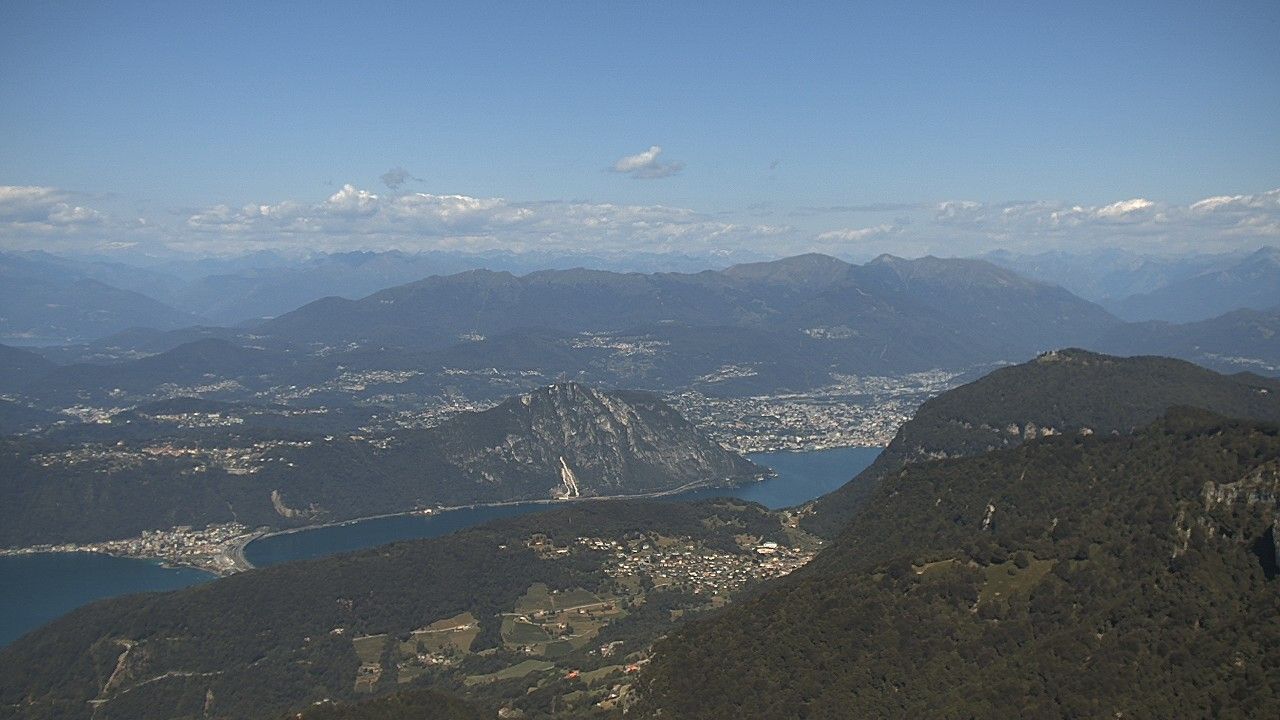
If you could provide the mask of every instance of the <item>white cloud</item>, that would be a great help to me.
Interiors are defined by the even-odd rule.
[[[806,206],[778,215],[796,219],[799,226],[768,224],[745,207],[740,213],[712,213],[660,204],[636,205],[597,202],[515,201],[506,198],[452,194],[376,192],[347,183],[326,196],[241,205],[216,204],[170,216],[128,217],[98,208],[83,195],[44,186],[0,186],[0,249],[24,248],[161,246],[222,254],[264,247],[300,251],[367,249],[502,251],[519,252],[538,250],[603,253],[669,252],[783,255],[816,250],[860,258],[884,252],[906,255],[969,255],[1000,248],[1021,251],[1114,247],[1143,252],[1213,251],[1247,249],[1280,242],[1280,189],[1250,194],[1213,196],[1182,205],[1140,197],[1090,204],[1051,201],[985,202],[954,200],[926,205],[915,203],[883,203],[867,206]],[[836,215],[882,212],[891,209],[902,213],[890,221],[873,216],[862,221]],[[623,166],[635,169],[658,163],[656,151]]]
[[[958,233],[956,241],[988,249],[998,248],[1048,248],[1118,247],[1149,252],[1202,251],[1252,247],[1280,241],[1280,189],[1250,195],[1214,196],[1185,205],[1171,204],[1140,197],[1093,205],[1040,201],[992,204],[969,201],[951,201],[937,204],[932,219],[936,227]]]
[[[614,252],[712,251],[722,246],[749,245],[765,238],[779,238],[791,232],[790,227],[725,222],[689,209],[655,205],[626,205],[579,202],[513,202],[503,198],[415,193],[380,195],[347,184],[328,198],[312,205],[295,202],[246,206],[238,210],[221,205],[199,210],[186,218],[186,227],[210,239],[217,237],[241,243],[305,244],[312,248],[360,245],[406,249],[440,248],[523,251],[536,249]]]
[[[79,226],[96,224],[104,220],[104,215],[96,210],[76,204],[72,194],[55,188],[39,186],[0,186],[0,223],[11,226],[26,226],[32,230],[48,230],[58,227]]]
[[[1202,216],[1214,214],[1235,214],[1255,212],[1272,213],[1280,213],[1280,188],[1261,193],[1248,195],[1217,196],[1206,198],[1190,205],[1190,211]]]
[[[113,233],[120,233],[125,225],[100,210],[81,204],[82,195],[47,186],[0,186],[0,249],[56,249],[62,245],[81,248],[93,247]],[[143,235],[150,231],[148,227],[134,225]]]
[[[379,204],[379,196],[371,192],[358,189],[350,184],[346,184],[338,191],[330,196],[321,207],[327,213],[340,216],[367,216],[376,212]]]
[[[383,209],[390,219],[417,224],[428,227],[453,228],[472,226],[479,227],[490,225],[510,225],[529,219],[533,213],[525,208],[513,207],[501,198],[478,198],[462,195],[436,195],[425,193],[416,193],[397,197],[388,202]]]
[[[628,175],[636,179],[654,179],[666,177],[676,174],[684,168],[682,163],[661,163],[657,160],[663,151],[659,145],[653,145],[645,151],[618,159],[610,169],[614,172]]]
[[[1151,201],[1143,198],[1134,198],[1113,203],[1097,209],[1096,213],[1098,217],[1110,218],[1121,217],[1152,208],[1155,204]]]
[[[882,224],[872,227],[851,229],[851,228],[836,229],[820,233],[817,237],[818,241],[824,243],[854,243],[891,234],[896,231],[896,227],[886,224]]]
[[[1147,217],[1159,209],[1157,204],[1144,198],[1134,198],[1097,206],[1070,205],[1044,201],[1033,201],[990,204],[968,201],[950,201],[937,204],[933,218],[941,225],[955,225],[993,229],[1014,229],[1048,231],[1088,224],[1130,222]]]

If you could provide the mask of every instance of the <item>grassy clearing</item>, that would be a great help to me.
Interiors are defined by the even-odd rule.
[[[419,647],[430,653],[443,653],[454,651],[465,654],[470,651],[472,645],[480,630],[477,619],[469,611],[458,615],[431,623],[425,629],[414,631],[409,641],[401,644],[401,653],[408,655],[417,654]]]
[[[524,595],[515,602],[515,613],[531,615],[539,611],[552,611],[555,607],[551,592],[545,584],[537,583],[530,587]]]
[[[610,595],[600,596],[581,588],[551,592],[545,585],[535,584],[516,602],[514,614],[503,617],[501,632],[503,643],[510,648],[526,647],[536,654],[551,657],[559,657],[587,645],[609,622],[626,616],[627,612],[620,607],[619,599]]]
[[[518,646],[543,644],[551,641],[551,637],[539,626],[523,620],[517,617],[508,616],[503,618],[501,633],[503,641],[508,644]]]
[[[468,676],[463,682],[467,685],[474,685],[503,680],[526,677],[530,674],[544,672],[556,668],[555,664],[551,662],[538,660],[527,660],[515,665],[497,672],[482,675]]]
[[[1054,564],[1054,560],[1045,560],[1031,559],[1026,568],[1018,568],[1013,561],[990,565],[985,568],[986,579],[979,595],[980,602],[1029,593],[1052,568]]]
[[[552,596],[553,602],[556,609],[573,608],[581,606],[596,605],[603,602],[601,598],[592,593],[580,588],[576,588],[561,592]]]
[[[372,665],[380,664],[383,651],[386,646],[388,636],[383,634],[369,636],[357,637],[352,640],[354,648],[362,663]]]
[[[638,595],[642,593],[643,589],[639,577],[633,576],[625,576],[627,577],[615,578],[614,583],[627,595]]]
[[[576,649],[573,643],[568,640],[556,640],[546,645],[543,649],[543,656],[550,658],[558,658],[567,655]]]
[[[478,622],[472,613],[468,611],[459,614],[450,618],[443,619],[432,623],[424,629],[429,632],[452,631],[461,629],[467,626],[476,626]]]
[[[624,665],[608,665],[594,670],[581,673],[581,679],[590,686],[615,675],[619,677],[624,676]]]
[[[426,668],[413,665],[404,665],[399,668],[397,679],[397,683],[402,684],[411,682],[427,672]]]

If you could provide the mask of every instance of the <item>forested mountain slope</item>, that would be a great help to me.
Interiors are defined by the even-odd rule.
[[[911,465],[888,476],[838,539],[809,566],[760,595],[706,621],[687,624],[655,648],[655,658],[643,675],[643,701],[630,718],[1003,718],[1125,717],[1273,717],[1280,695],[1280,604],[1276,583],[1277,499],[1280,495],[1280,433],[1274,424],[1236,420],[1180,409],[1134,436],[1054,436],[977,457]]]
[[[1177,404],[1197,407],[1228,416],[1280,421],[1280,381],[1249,374],[1222,375],[1184,361],[1158,357],[1115,357],[1074,349],[1045,353],[1033,361],[999,370],[926,401],[898,433],[875,463],[846,485],[813,503],[813,514],[804,520],[807,529],[824,536],[833,536],[841,530],[881,477],[909,462],[975,454],[1016,445],[1027,440],[1054,434],[1098,434],[1127,433],[1152,421]]]

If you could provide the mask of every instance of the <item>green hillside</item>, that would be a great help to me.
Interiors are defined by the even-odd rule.
[[[1193,410],[1178,410],[1140,434],[1124,437],[1056,436],[979,457],[914,465],[888,476],[834,544],[805,569],[754,599],[704,622],[690,623],[657,646],[634,717],[725,718],[884,718],[1273,717],[1280,693],[1280,601],[1276,581],[1277,498],[1280,494],[1280,432],[1275,424],[1230,420]]]
[[[1153,421],[1175,405],[1196,407],[1227,416],[1280,421],[1280,381],[1249,374],[1222,375],[1187,362],[1163,357],[1116,357],[1075,349],[1046,353],[1030,362],[997,370],[974,382],[950,390],[924,403],[912,419],[903,425],[876,462],[848,484],[812,504],[813,514],[805,520],[805,529],[828,538],[837,535],[874,488],[878,479],[907,463],[931,459],[976,455],[992,450],[1016,446],[1026,440],[1058,434],[1124,434]]]

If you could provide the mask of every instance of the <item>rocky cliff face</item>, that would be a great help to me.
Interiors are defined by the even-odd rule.
[[[462,472],[460,480],[482,486],[503,486],[521,497],[591,497],[675,490],[691,484],[732,485],[759,479],[766,471],[713,442],[654,394],[631,391],[607,391],[572,382],[555,384],[509,400],[491,410],[459,417],[434,430],[444,460]]]

